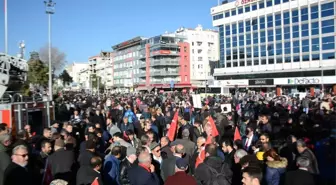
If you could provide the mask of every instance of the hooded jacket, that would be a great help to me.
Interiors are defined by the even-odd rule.
[[[286,169],[288,163],[286,158],[281,158],[281,160],[279,161],[270,161],[266,162],[267,167],[266,168],[266,172],[265,179],[267,183],[267,185],[280,185],[281,175],[285,173]]]

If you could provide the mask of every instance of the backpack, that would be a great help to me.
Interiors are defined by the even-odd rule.
[[[212,175],[209,182],[207,182],[207,185],[231,185],[231,180],[226,177],[223,168],[224,170],[223,166],[220,173],[217,172],[217,170],[210,166],[204,163],[208,168]]]

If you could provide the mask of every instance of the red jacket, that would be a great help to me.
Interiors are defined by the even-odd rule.
[[[166,180],[164,185],[197,185],[197,183],[195,179],[191,176],[182,171],[178,172],[177,172],[173,175],[168,177],[167,180]]]

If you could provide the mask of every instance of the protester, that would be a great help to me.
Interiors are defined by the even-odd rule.
[[[175,174],[171,176],[168,177],[164,184],[165,185],[186,185],[184,184],[193,185],[197,185],[197,183],[195,179],[191,176],[186,173],[186,171],[188,168],[188,162],[181,158],[176,160],[175,169]]]
[[[134,165],[134,161],[135,162],[137,158],[136,153],[136,149],[132,147],[128,147],[127,150],[127,154],[126,158],[121,161],[120,166],[120,184],[123,185],[130,185],[130,182],[128,172]]]
[[[83,166],[78,170],[76,180],[76,185],[85,185],[92,184],[96,179],[98,183],[98,184],[95,185],[103,185],[102,176],[101,178],[100,170],[102,166],[102,160],[101,158],[97,156],[93,156],[89,161],[90,165],[88,166]]]
[[[285,183],[285,185],[315,185],[315,180],[313,175],[309,172],[308,173],[308,169],[310,165],[310,161],[308,158],[304,157],[298,157],[296,161],[296,163],[298,168],[299,169],[295,171],[291,171],[286,174]]]
[[[9,134],[5,133],[1,134],[0,135],[0,171],[0,185],[6,185],[4,184],[5,172],[6,168],[10,165],[11,161],[9,154],[9,147],[12,141],[11,142],[11,137]],[[1,129],[1,124],[0,127]]]

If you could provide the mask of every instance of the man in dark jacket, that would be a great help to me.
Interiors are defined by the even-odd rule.
[[[153,165],[151,163],[151,156],[148,152],[144,151],[140,153],[138,157],[139,164],[133,168],[130,169],[128,173],[129,175],[130,184],[135,185],[160,185],[160,183],[159,179],[155,173],[155,169]]]
[[[128,147],[127,150],[127,155],[125,159],[124,158],[120,164],[120,180],[119,180],[121,185],[130,185],[129,177],[128,174],[128,170],[131,169],[134,163],[137,158],[136,153],[136,149],[132,147]]]
[[[309,171],[308,173],[308,168],[310,164],[310,160],[308,158],[304,157],[298,157],[297,161],[296,163],[299,169],[295,171],[291,171],[286,174],[285,183],[285,185],[315,185],[313,176]]]
[[[308,171],[311,173],[315,175],[319,175],[319,170],[317,160],[313,152],[308,148],[307,149],[306,143],[302,140],[297,140],[297,149],[300,154],[301,157],[305,157],[308,158],[310,163],[309,162]]]
[[[99,156],[95,156],[90,159],[90,165],[88,166],[84,166],[79,169],[77,173],[76,184],[79,185],[91,185],[93,181],[97,178],[99,185],[103,185],[102,179],[101,175],[99,171],[101,169],[102,165],[102,160]]]
[[[85,142],[86,148],[86,150],[80,153],[79,158],[78,156],[78,161],[80,165],[80,167],[89,166],[90,166],[90,161],[93,156],[94,158],[96,145],[94,141],[95,140],[88,140]]]
[[[4,174],[6,169],[11,162],[11,160],[8,154],[8,147],[11,143],[11,136],[8,134],[1,134],[0,137],[0,185],[5,185],[3,184]]]
[[[4,181],[3,181],[5,185],[23,185],[21,184],[29,185],[33,185],[32,178],[32,176],[25,167],[27,166],[28,162],[28,148],[23,145],[19,145],[14,148],[12,154],[12,162],[6,169],[4,175]]]
[[[64,149],[65,145],[64,140],[60,139],[56,139],[58,140],[55,140],[55,147],[54,145],[55,152],[51,155],[49,156],[48,161],[49,165],[51,165],[51,169],[52,175],[54,179],[60,179],[64,180],[68,182],[72,182],[74,180],[75,174],[72,173],[73,166],[75,161],[73,151],[67,150]]]
[[[39,184],[42,182],[46,161],[48,157],[52,150],[51,144],[49,141],[45,140],[46,141],[42,141],[41,146],[41,152],[33,157],[32,162],[33,163],[28,165],[33,169],[34,180],[33,178],[34,184]]]
[[[175,163],[177,159],[182,158],[182,157],[185,153],[184,146],[180,144],[179,144],[175,146],[174,156],[173,156],[162,161],[161,166],[161,176],[164,182],[169,176],[175,174]],[[188,158],[187,160],[188,162],[190,158]]]
[[[195,177],[198,183],[199,184],[204,185],[214,181],[215,180],[219,183],[225,185],[229,185],[231,184],[232,176],[233,175],[227,163],[225,163],[222,159],[217,156],[217,150],[216,145],[212,144],[208,144],[205,148],[206,158],[203,163],[199,164],[199,165],[196,169],[195,173]],[[226,178],[222,179],[224,178],[218,178],[218,174],[220,174]]]
[[[167,136],[163,136],[165,137],[162,137],[160,141],[161,149],[161,153],[162,159],[166,159],[173,156],[173,152],[172,152],[170,147],[169,144],[170,142],[168,137]]]
[[[190,134],[189,129],[184,129],[182,132],[182,139],[177,139],[175,142],[180,144],[184,146],[186,154],[190,156],[192,156],[195,149],[195,145],[196,146],[194,142],[190,141],[189,136]]]
[[[120,166],[120,162],[119,160],[121,156],[121,146],[114,146],[111,151],[109,155],[106,156],[104,163],[103,174],[104,180],[104,184],[115,185],[119,185],[120,183],[119,184]]]
[[[222,145],[222,149],[225,154],[225,161],[229,166],[229,167],[231,170],[234,163],[234,159],[235,149],[233,147],[233,141],[230,139],[225,139],[224,141],[223,139]]]
[[[176,160],[175,167],[175,171],[177,172],[173,175],[168,177],[165,183],[165,185],[186,185],[184,184],[191,185],[197,185],[197,183],[195,179],[190,175],[189,175],[185,172],[188,168],[188,162],[181,158],[181,159]]]

